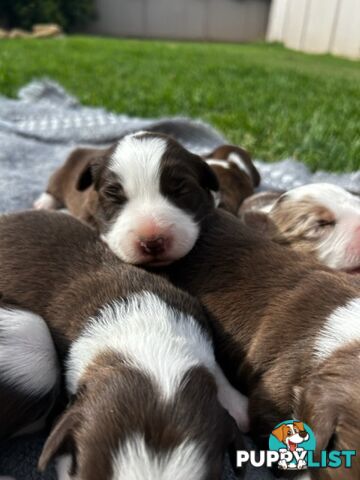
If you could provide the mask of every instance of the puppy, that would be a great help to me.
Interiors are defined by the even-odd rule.
[[[7,375],[0,375],[0,440],[15,434],[29,433],[38,430],[44,426],[47,415],[53,406],[59,394],[60,382],[60,370],[56,352],[47,326],[43,319],[37,315],[20,309],[15,311],[8,308],[0,302],[0,369]],[[36,372],[37,382],[33,381],[34,372]],[[17,389],[20,384],[22,389]]]
[[[141,132],[124,137],[110,148],[101,150],[87,149],[78,149],[73,152],[65,163],[51,178],[46,192],[34,203],[36,209],[49,209],[65,207],[75,216],[93,226],[117,256],[129,263],[159,265],[170,263],[180,258],[190,251],[197,239],[201,222],[214,208],[213,192],[218,191],[218,182],[216,176],[205,162],[198,156],[191,153],[170,137],[153,133]]]
[[[360,199],[337,186],[329,184],[309,184],[289,191],[285,193],[267,192],[255,195],[246,200],[240,210],[240,216],[248,225],[259,229],[273,240],[281,244],[289,246],[296,250],[310,254],[328,267],[352,273],[360,273]]]
[[[235,421],[228,414],[227,409],[243,429],[247,428],[246,400],[229,384],[215,360],[210,330],[202,308],[193,298],[170,285],[167,281],[120,261],[99,239],[95,232],[69,215],[53,212],[28,212],[20,214],[0,218],[0,293],[11,314],[3,325],[4,332],[11,331],[14,321],[21,323],[30,312],[43,318],[48,325],[63,365],[67,389],[72,401],[54,428],[45,445],[39,463],[41,471],[55,455],[61,455],[58,465],[59,479],[107,480],[121,478],[132,479],[220,479],[224,453],[236,437]],[[42,392],[44,366],[34,371],[27,367],[32,355],[36,359],[37,351],[23,358],[10,358],[0,365],[0,381],[5,385],[15,366],[21,373],[9,387],[24,395],[36,388]],[[28,338],[38,334],[29,330]]]
[[[258,186],[260,182],[260,175],[253,163],[250,154],[245,150],[239,147],[231,145],[222,145],[204,157],[207,163],[214,171],[218,179],[220,187],[218,197],[218,206],[236,215],[244,199],[250,196],[254,193],[254,188]]]
[[[249,229],[233,216],[218,210],[206,220],[195,248],[183,259],[167,268],[166,275],[177,285],[199,298],[213,317],[218,359],[235,384],[241,384],[249,395],[249,407],[251,430],[261,447],[267,449],[269,436],[276,425],[285,420],[296,418],[308,424],[315,432],[318,450],[360,449],[360,290],[351,283],[348,275],[328,269],[308,256],[282,247]],[[352,469],[319,470],[318,478],[355,480],[360,478],[360,459],[356,458]]]

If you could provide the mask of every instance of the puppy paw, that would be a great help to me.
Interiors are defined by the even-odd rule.
[[[218,365],[215,367],[215,377],[218,389],[218,397],[221,404],[235,420],[240,430],[244,433],[248,433],[250,424],[248,414],[248,399],[231,385]]]
[[[33,208],[39,210],[54,210],[60,207],[57,201],[54,196],[48,193],[44,192],[40,196],[33,204]]]

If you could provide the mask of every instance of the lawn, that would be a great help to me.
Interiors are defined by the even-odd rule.
[[[312,56],[286,50],[279,45],[251,44],[246,45],[185,43],[107,39],[90,37],[69,37],[56,40],[0,40],[0,95],[15,96],[19,87],[33,79],[46,76],[57,80],[85,104],[105,107],[110,110],[138,116],[185,115],[209,121],[224,133],[231,142],[241,144],[252,151],[255,157],[271,161],[293,156],[304,161],[314,169],[343,170],[360,170],[360,63],[329,56]]]

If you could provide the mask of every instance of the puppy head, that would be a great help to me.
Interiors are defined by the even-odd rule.
[[[242,202],[254,192],[254,188],[258,186],[260,181],[260,176],[252,161],[249,153],[245,150],[239,147],[230,145],[224,145],[217,148],[212,152],[205,156],[205,160],[215,173],[219,181],[220,189],[218,206],[236,215]]]
[[[216,387],[209,375],[201,369],[194,369],[181,383],[179,392],[172,398],[166,399],[160,396],[158,388],[146,373],[127,367],[115,374],[115,366],[118,360],[114,357],[110,364],[99,366],[101,372],[99,377],[96,370],[91,372],[87,384],[83,384],[74,404],[67,410],[54,428],[46,442],[39,461],[39,469],[43,471],[51,459],[59,455],[65,455],[68,461],[66,467],[70,479],[77,480],[169,480],[221,480],[224,457],[228,448],[238,446],[236,428],[233,420],[218,402]]]
[[[219,188],[216,176],[200,157],[191,153],[170,137],[153,133],[141,132],[124,137],[111,151],[105,161],[101,159],[86,170],[79,182],[79,188],[84,189],[93,184],[99,198],[98,203],[97,218],[102,238],[116,254],[126,262],[137,264],[161,265],[170,263],[187,254],[194,245],[198,237],[202,221],[214,208],[213,192]]]
[[[323,263],[331,268],[355,273],[360,270],[360,199],[341,188],[330,184],[309,184],[289,191],[275,199],[269,198],[269,202],[261,207],[259,211],[262,215],[266,214],[270,220],[267,230],[270,237],[277,242],[286,244],[298,250],[315,255]],[[255,224],[254,218],[247,219],[247,214],[243,212],[243,217],[248,224]],[[258,223],[265,224],[258,219]]]
[[[298,444],[302,443],[307,440],[308,440],[309,436],[305,429],[303,422],[294,421],[293,423],[287,424],[283,424],[271,432],[279,441],[283,443],[287,446],[289,450],[293,451],[297,448]]]

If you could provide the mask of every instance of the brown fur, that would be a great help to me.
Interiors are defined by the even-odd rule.
[[[360,424],[359,413],[360,385],[360,371],[359,366],[360,342],[356,341],[343,347],[329,358],[317,371],[312,373],[308,380],[306,388],[299,388],[296,393],[295,414],[301,418],[306,418],[316,437],[318,450],[357,450],[357,454],[353,458],[352,467],[345,472],[343,468],[330,470],[314,471],[314,478],[324,480],[353,480],[360,478],[359,439]]]
[[[84,190],[81,189],[80,181],[83,175],[89,173],[89,169],[93,164],[101,159],[105,160],[112,151],[112,149],[92,149],[78,148],[72,152],[63,165],[50,177],[47,189],[47,193],[53,195],[58,203],[59,208],[66,208],[76,217],[95,227],[97,226],[96,218],[97,202],[97,195],[93,186]]]
[[[70,216],[55,212],[27,212],[0,217],[0,290],[3,303],[26,309],[41,315],[49,327],[61,358],[65,357],[71,345],[82,332],[90,317],[95,318],[100,308],[116,299],[125,299],[131,294],[148,291],[157,295],[170,306],[197,319],[204,329],[209,332],[206,316],[199,303],[161,278],[122,262],[98,239],[96,233]],[[234,423],[217,399],[217,390],[213,377],[201,367],[192,369],[183,380],[183,387],[171,404],[164,403],[154,383],[142,372],[132,367],[117,353],[105,353],[98,357],[81,378],[81,384],[69,407],[55,427],[46,444],[39,463],[40,468],[44,469],[50,459],[59,452],[72,454],[72,473],[88,480],[111,479],[113,454],[130,431],[143,433],[151,447],[164,454],[186,437],[202,444],[208,467],[204,480],[219,479],[224,454],[228,445],[236,440]]]
[[[217,165],[211,165],[212,169],[218,177],[220,188],[220,202],[219,207],[224,209],[237,216],[239,208],[245,199],[254,193],[254,188],[258,186],[260,182],[260,176],[252,161],[250,154],[245,150],[240,147],[231,145],[222,145],[203,157],[207,160],[210,159],[227,161],[231,153],[236,153],[244,162],[251,173],[251,177],[246,173],[238,168],[234,163],[229,162],[229,168],[225,168]]]
[[[291,417],[295,409],[294,388],[298,386],[307,389],[310,373],[316,376],[317,367],[312,354],[313,343],[327,316],[336,308],[359,296],[359,290],[351,285],[346,274],[336,273],[305,256],[271,242],[250,230],[239,221],[224,212],[218,211],[209,219],[197,244],[190,254],[167,270],[167,274],[175,283],[198,297],[212,315],[215,327],[217,352],[222,364],[238,385],[246,385],[250,398],[250,411],[252,431],[264,448],[275,425]],[[360,437],[358,433],[353,449],[360,449]],[[306,417],[298,419],[313,424],[313,419]],[[335,393],[338,386],[334,383],[331,387]]]

